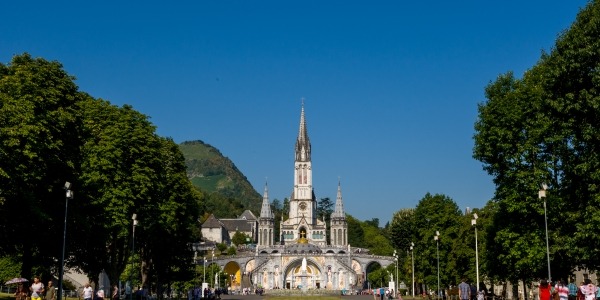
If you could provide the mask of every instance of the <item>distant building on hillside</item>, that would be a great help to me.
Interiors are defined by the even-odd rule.
[[[206,239],[218,243],[231,244],[231,240],[235,233],[238,232],[245,234],[251,238],[253,242],[257,242],[258,221],[255,215],[249,210],[245,210],[237,219],[217,219],[212,213],[209,217],[202,225],[201,228],[202,236]]]

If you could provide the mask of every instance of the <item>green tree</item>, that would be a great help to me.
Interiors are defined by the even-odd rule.
[[[600,158],[597,154],[600,143],[600,78],[598,72],[600,64],[600,40],[599,36],[600,2],[591,0],[586,7],[581,10],[572,26],[559,37],[555,47],[549,55],[545,56],[532,73],[530,88],[535,89],[540,82],[544,92],[544,101],[541,108],[548,134],[540,145],[543,170],[541,179],[550,184],[551,189],[548,195],[548,209],[551,247],[552,271],[554,278],[565,278],[566,272],[584,266],[592,270],[600,270],[600,237],[588,233],[600,231],[600,211],[594,208],[600,206]],[[573,238],[564,240],[565,236]]]
[[[5,282],[11,279],[16,277],[20,277],[21,271],[21,264],[17,256],[5,256],[0,258],[0,281]]]
[[[162,195],[153,208],[152,227],[148,226],[147,247],[148,258],[147,265],[151,282],[157,283],[160,296],[164,286],[175,280],[181,281],[192,276],[192,270],[189,261],[192,252],[189,245],[199,238],[196,221],[199,213],[199,207],[198,203],[202,200],[201,195],[196,192],[187,178],[183,155],[181,153],[178,146],[170,139],[161,139],[162,150],[163,171],[160,189]],[[162,247],[166,243],[171,247]]]
[[[328,221],[333,211],[334,204],[330,198],[329,197],[325,197],[320,199],[317,206],[317,215],[319,219],[323,219],[323,218],[327,221]]]
[[[554,278],[564,278],[576,268],[581,266],[596,271],[600,266],[600,237],[588,233],[600,231],[600,211],[592,208],[600,205],[600,161],[596,150],[600,144],[599,84],[598,69],[600,58],[597,54],[600,49],[598,20],[600,16],[600,3],[592,0],[578,15],[573,25],[560,36],[549,54],[544,53],[538,63],[524,74],[522,79],[515,79],[510,73],[503,75],[486,87],[486,102],[479,105],[479,117],[476,124],[474,157],[482,162],[486,171],[493,176],[497,189],[494,200],[498,202],[492,227],[496,230],[488,232],[488,251],[493,251],[492,257],[502,261],[505,265],[492,271],[504,272],[511,280],[522,279],[527,281],[537,277],[547,278],[545,257],[544,204],[536,195],[540,185],[543,181],[549,185],[547,210],[551,264]]]
[[[216,246],[219,251],[219,252],[223,252],[227,249],[227,245],[224,243],[218,243]]]
[[[0,246],[0,255],[21,255],[21,276],[30,278],[32,269],[39,266],[48,271],[57,272],[55,260],[61,254],[65,196],[62,188],[65,181],[76,182],[81,144],[79,139],[81,119],[77,111],[77,104],[84,96],[73,82],[73,77],[67,74],[59,62],[50,62],[40,58],[33,59],[29,54],[15,55],[7,66],[0,63],[0,205],[0,238],[3,242]],[[47,234],[40,234],[34,238],[15,238],[38,232],[42,227]]]
[[[420,254],[415,257],[415,265],[418,265],[418,271],[415,275],[418,282],[422,282],[431,287],[438,287],[437,280],[438,244],[439,242],[439,257],[444,259],[439,259],[440,279],[440,285],[445,286],[453,283],[456,284],[462,274],[464,274],[467,268],[472,268],[471,265],[458,265],[453,258],[452,253],[456,251],[461,251],[461,247],[467,247],[464,240],[459,248],[455,242],[458,238],[458,234],[462,214],[455,202],[447,196],[438,194],[434,195],[428,193],[420,201],[415,209],[414,216],[417,230],[416,235],[415,250]],[[438,243],[434,239],[436,232],[440,233]]]
[[[13,58],[9,65],[0,65],[0,207],[0,211],[5,217],[0,220],[0,237],[7,242],[0,245],[0,255],[21,259],[21,276],[28,277],[34,272],[48,278],[58,272],[57,259],[61,254],[65,198],[64,181],[70,181],[77,197],[69,203],[65,260],[66,267],[76,267],[95,279],[102,270],[107,271],[112,282],[116,282],[130,262],[136,262],[133,268],[144,284],[151,278],[157,282],[179,279],[189,273],[190,242],[199,237],[197,222],[203,195],[193,189],[187,177],[183,156],[172,140],[158,137],[148,117],[127,106],[120,108],[100,99],[95,99],[77,89],[72,77],[67,74],[59,63],[36,59],[24,54]],[[131,216],[136,213],[139,221],[136,232],[135,255],[132,251],[133,229]],[[44,227],[44,233],[33,239],[14,239],[37,232]],[[172,247],[163,247],[166,242]]]
[[[331,220],[331,214],[333,213],[334,209],[334,204],[329,197],[325,197],[320,199],[317,206],[317,214],[318,218],[325,221],[327,228],[330,228]],[[327,244],[328,243],[330,243],[330,239],[329,232],[325,232]]]
[[[290,202],[288,198],[284,198],[283,202],[282,213],[284,221],[287,220],[288,214],[289,214],[290,206]]]
[[[377,218],[372,218],[371,220],[367,220],[363,222],[367,224],[374,227],[379,228],[379,219]]]
[[[361,227],[365,237],[361,243],[357,246],[370,249],[371,253],[378,255],[386,255],[391,256],[393,253],[393,247],[389,239],[385,237],[381,228],[374,226],[372,222],[364,221],[366,222],[361,222]]]
[[[274,241],[275,243],[280,242],[280,236],[281,238],[280,229],[280,225],[282,217],[283,204],[277,199],[275,199],[271,202],[271,206],[272,212],[274,216]]]
[[[393,214],[392,220],[388,230],[390,234],[391,241],[394,248],[399,249],[405,250],[410,248],[411,243],[414,243],[416,239],[416,233],[415,220],[414,213],[415,209],[401,209]],[[404,251],[400,251],[401,254]]]
[[[277,199],[273,199],[273,201],[271,203],[271,207],[274,213],[281,213],[281,211],[283,207],[281,202]]]
[[[250,237],[246,234],[239,231],[236,231],[231,240],[233,244],[237,246],[246,244],[248,239],[250,239]]]
[[[346,216],[346,220],[348,227],[348,244],[349,244],[355,247],[362,247],[360,246],[364,244],[364,231],[359,220],[347,214]]]
[[[149,266],[145,263],[149,260],[146,242],[150,241],[148,229],[155,229],[158,204],[164,201],[161,186],[164,182],[165,166],[161,151],[161,140],[154,133],[155,129],[146,116],[134,110],[129,106],[118,108],[105,101],[90,99],[82,105],[85,121],[83,131],[84,140],[81,182],[82,201],[73,218],[79,217],[83,226],[79,226],[79,246],[74,249],[85,264],[79,266],[94,278],[104,269],[108,271],[110,280],[114,282],[132,255],[132,214],[138,215],[139,225],[136,229],[135,249],[140,255],[141,264],[136,264],[139,268],[134,277],[141,276],[143,285],[147,277]],[[97,222],[89,221],[90,211],[96,211]],[[93,246],[99,243],[106,244],[106,248]],[[92,237],[87,232],[95,232]]]
[[[496,230],[488,238],[488,243],[495,243],[499,245],[489,248],[500,252],[494,253],[502,267],[492,271],[491,275],[506,278],[512,282],[519,280],[530,281],[536,277],[543,277],[544,271],[545,244],[543,230],[543,216],[540,212],[540,204],[535,197],[536,186],[542,181],[540,175],[542,168],[538,161],[539,149],[538,145],[543,133],[538,126],[542,125],[537,108],[540,104],[540,97],[528,90],[526,82],[516,79],[510,73],[500,77],[486,88],[486,96],[489,100],[487,104],[480,106],[480,117],[476,127],[477,132],[476,138],[475,157],[485,162],[484,168],[493,175],[497,188],[495,197],[500,200],[494,223]],[[505,271],[505,274],[494,274],[495,271]]]
[[[237,251],[235,247],[234,246],[230,246],[227,250],[227,255],[236,255]]]

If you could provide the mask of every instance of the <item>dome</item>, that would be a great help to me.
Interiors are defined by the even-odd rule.
[[[288,253],[302,254],[305,253],[322,253],[321,248],[316,245],[308,243],[296,243],[298,244],[287,245],[285,248],[285,252]]]

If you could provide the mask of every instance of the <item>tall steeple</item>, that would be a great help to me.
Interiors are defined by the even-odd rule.
[[[345,220],[345,213],[344,211],[342,198],[341,187],[340,181],[338,181],[338,187],[336,201],[334,211],[332,214],[332,218],[344,218]]]
[[[260,218],[273,218],[273,215],[270,207],[268,193],[268,185],[269,184],[265,183],[264,193],[263,196],[263,200],[261,209]]]
[[[296,141],[295,150],[294,175],[294,188],[292,197],[290,200],[290,218],[300,221],[303,217],[311,223],[316,223],[316,198],[313,193],[312,178],[311,145],[308,137],[304,106],[304,99],[302,99],[302,103],[299,130],[298,136]]]
[[[319,220],[317,212],[317,199],[313,189],[313,177],[311,155],[311,144],[308,135],[307,125],[303,98],[302,100],[299,129],[294,149],[294,181],[293,190],[289,202],[288,219],[281,224],[282,239],[283,243],[298,243],[302,241],[314,244],[323,245],[327,244],[327,227],[325,222]]]
[[[296,143],[295,156],[295,160],[298,162],[304,162],[311,161],[311,146],[307,131],[306,120],[305,122],[304,102],[304,98],[302,101],[302,105],[300,123],[299,132]]]

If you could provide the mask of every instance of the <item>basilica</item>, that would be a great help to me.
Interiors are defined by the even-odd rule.
[[[287,220],[280,221],[279,242],[275,243],[275,220],[270,205],[267,186],[265,185],[261,210],[259,217],[251,220],[255,216],[248,212],[244,213],[243,222],[254,224],[246,226],[256,241],[256,247],[252,252],[228,257],[216,257],[212,261],[231,277],[229,285],[233,287],[261,287],[265,289],[293,289],[310,290],[314,289],[337,290],[362,289],[365,284],[367,270],[371,264],[378,264],[384,267],[394,262],[394,257],[378,256],[370,254],[368,249],[353,247],[348,243],[348,226],[343,204],[341,185],[338,181],[335,206],[328,225],[324,220],[317,217],[317,202],[313,188],[313,178],[311,156],[312,150],[307,127],[304,105],[302,104],[298,136],[295,143],[294,182]],[[229,235],[208,233],[219,226],[219,222],[212,217],[210,225],[202,226],[203,235],[217,238]]]

